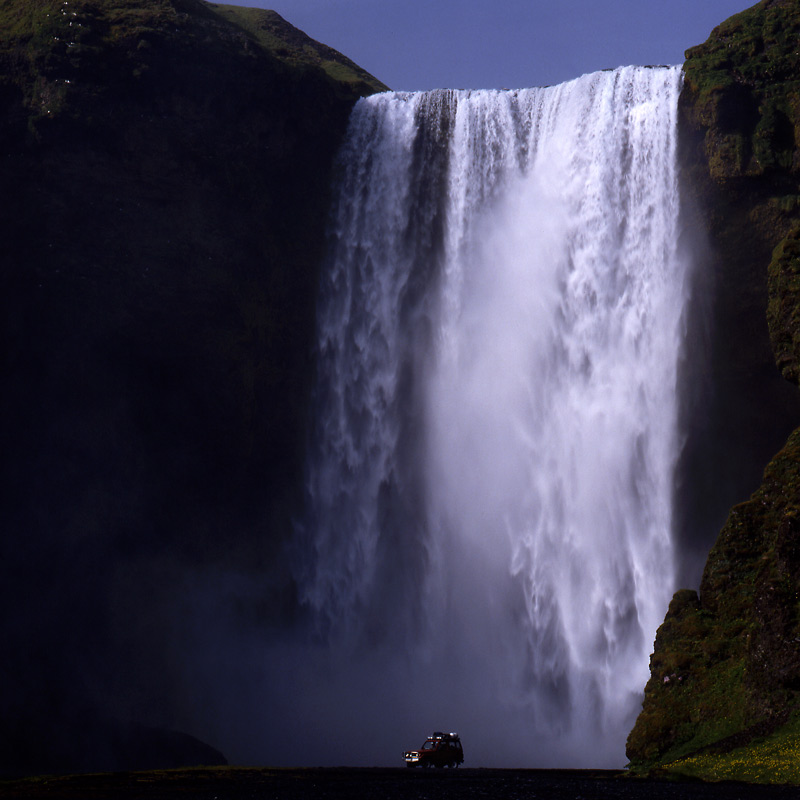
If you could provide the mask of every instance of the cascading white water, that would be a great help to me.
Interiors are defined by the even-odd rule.
[[[619,763],[645,681],[653,638],[674,587],[671,521],[673,475],[678,451],[676,373],[681,346],[687,267],[677,255],[676,107],[682,79],[679,68],[628,68],[589,75],[556,87],[518,91],[388,93],[360,101],[352,114],[331,228],[331,249],[319,307],[319,374],[308,476],[309,514],[296,538],[297,585],[327,645],[343,663],[377,651],[398,663],[390,678],[417,688],[396,697],[408,717],[418,710],[421,729],[463,721],[496,737],[512,717],[516,758],[535,764],[545,738],[562,763]],[[427,719],[423,712],[434,707],[451,721]]]

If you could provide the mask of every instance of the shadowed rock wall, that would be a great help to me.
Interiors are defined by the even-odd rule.
[[[0,411],[3,596],[0,761],[7,771],[120,767],[156,746],[142,743],[144,727],[127,728],[116,738],[140,742],[116,754],[95,752],[86,731],[112,729],[116,718],[169,728],[178,721],[176,683],[185,666],[175,649],[179,623],[165,610],[180,591],[186,567],[262,571],[264,592],[257,614],[278,624],[288,611],[281,603],[286,581],[270,569],[287,534],[299,494],[317,281],[333,159],[356,98],[384,87],[345,58],[313,42],[271,12],[215,6],[194,0],[7,0],[0,9],[0,308],[3,384]]]

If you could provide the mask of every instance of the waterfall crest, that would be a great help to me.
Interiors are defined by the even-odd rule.
[[[307,479],[308,513],[295,539],[296,581],[319,636],[342,662],[382,652],[393,665],[392,679],[426,687],[402,700],[405,717],[417,715],[424,734],[432,707],[448,716],[443,725],[514,731],[517,765],[528,765],[557,740],[577,763],[619,763],[648,673],[648,653],[674,587],[671,534],[673,478],[679,446],[676,386],[688,268],[677,253],[679,200],[676,170],[676,111],[681,82],[680,68],[625,68],[585,76],[560,86],[516,91],[449,91],[377,94],[356,104],[343,154],[319,308],[318,375]]]

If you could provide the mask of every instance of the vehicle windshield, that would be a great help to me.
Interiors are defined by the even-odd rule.
[[[423,744],[422,749],[425,750],[435,749],[436,743],[434,740],[429,739]]]

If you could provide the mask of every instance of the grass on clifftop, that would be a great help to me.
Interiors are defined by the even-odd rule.
[[[242,6],[208,3],[209,7],[222,18],[243,30],[264,48],[282,61],[298,66],[311,66],[320,67],[334,80],[354,85],[365,85],[372,91],[387,91],[387,87],[353,62],[335,50],[310,38],[303,32],[290,25],[276,11]]]
[[[345,95],[361,96],[387,90],[386,86],[342,54],[299,31],[273,11],[209,3],[202,0],[4,0],[0,5],[0,102],[8,96],[15,101],[19,87],[24,85],[25,105],[33,111],[33,116],[57,116],[78,77],[83,84],[102,85],[110,66],[138,79],[151,67],[151,49],[158,39],[179,61],[186,48],[203,47],[208,61],[238,48],[240,55],[259,51],[298,79],[306,73],[324,74]]]

